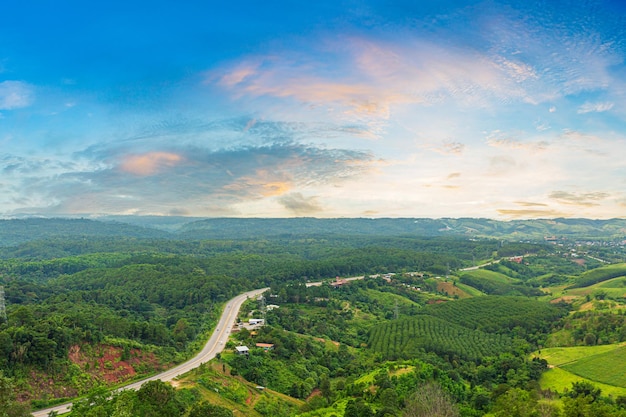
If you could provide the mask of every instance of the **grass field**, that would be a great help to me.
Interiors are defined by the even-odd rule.
[[[600,383],[586,379],[560,368],[553,368],[543,374],[539,382],[542,389],[549,389],[556,392],[562,393],[567,390],[571,389],[573,382],[584,381],[590,382],[602,390],[602,395],[606,396],[610,395],[615,398],[619,396],[626,396],[626,388],[618,387]]]
[[[577,288],[588,287],[601,282],[605,282],[614,278],[626,276],[626,263],[619,264],[614,264],[601,267],[583,273],[570,288]]]
[[[559,347],[542,349],[539,353],[535,352],[532,356],[538,356],[548,361],[549,364],[555,366],[560,366],[566,364],[588,357],[606,353],[618,349],[624,345],[611,345],[587,346],[565,347]]]
[[[606,352],[585,357],[578,360],[562,366],[563,369],[596,382],[600,382],[610,385],[626,388],[626,345]]]
[[[443,281],[437,281],[437,291],[445,293],[449,296],[453,297],[454,296],[458,296],[458,298],[467,298],[472,297],[472,295],[458,286],[451,282]]]
[[[363,375],[356,380],[354,384],[364,384],[369,385],[373,384],[376,376],[381,372],[381,367]],[[396,369],[392,371],[388,371],[389,377],[398,376],[407,373],[411,372],[416,369],[414,365],[397,365]],[[387,362],[387,365],[395,363],[393,362]]]
[[[560,392],[571,388],[572,383],[578,381],[588,381],[599,387],[605,395],[626,395],[626,343],[609,345],[547,348],[533,354],[547,360],[552,369],[542,375],[540,382],[542,389],[549,389]]]
[[[468,271],[463,274],[468,275],[477,278],[499,283],[509,284],[519,282],[519,280],[510,277],[501,273],[496,272],[484,269],[478,269],[476,270]]]
[[[485,294],[479,290],[471,286],[461,283],[457,281],[456,284],[457,287],[462,290],[466,293],[473,297],[480,296],[484,296]]]
[[[598,289],[599,288],[620,288],[626,292],[626,277],[620,277],[616,278],[597,284]]]
[[[387,292],[384,292],[372,289],[366,289],[366,291],[371,297],[375,299],[382,304],[388,306],[389,308],[393,308],[397,302],[400,307],[407,307],[415,306],[419,307],[419,304],[403,296]]]

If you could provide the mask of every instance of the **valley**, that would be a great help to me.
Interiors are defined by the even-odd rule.
[[[37,417],[67,411],[66,401],[72,400],[71,416],[114,415],[150,415],[193,416],[210,409],[218,415],[265,416],[407,416],[423,389],[436,391],[436,397],[461,416],[505,415],[522,401],[529,415],[568,415],[575,405],[619,416],[626,390],[621,351],[626,338],[626,300],[622,289],[626,276],[623,246],[497,240],[460,236],[432,237],[379,235],[360,237],[319,233],[315,236],[279,235],[267,239],[189,239],[121,237],[119,224],[109,237],[104,224],[99,235],[86,241],[78,236],[50,237],[0,248],[0,271],[8,320],[0,325],[0,346],[6,354],[0,366],[4,384],[11,392],[4,408],[17,416],[32,408]],[[230,297],[265,286],[243,301],[238,315],[232,309],[227,322],[263,321],[263,325],[227,326],[219,314],[229,312]],[[131,382],[133,390],[117,391]]]

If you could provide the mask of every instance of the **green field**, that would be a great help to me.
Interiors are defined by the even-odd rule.
[[[484,280],[487,280],[492,282],[508,284],[518,282],[519,280],[510,277],[501,273],[488,270],[484,269],[478,269],[465,272],[463,275],[465,275]]]
[[[606,352],[593,355],[582,358],[576,361],[562,366],[563,369],[596,382],[600,382],[610,385],[626,388],[626,346],[623,346]]]
[[[541,388],[545,390],[549,389],[556,392],[562,393],[567,390],[571,389],[573,383],[583,381],[591,382],[596,386],[602,390],[602,395],[606,396],[610,395],[615,398],[619,396],[626,396],[626,388],[617,387],[588,380],[560,368],[554,368],[543,373],[539,381]]]
[[[583,297],[587,295],[593,295],[597,293],[604,293],[607,297],[612,298],[626,297],[626,276],[619,276],[619,277],[613,278],[593,284],[588,286],[575,288],[571,287],[567,289],[567,294]]]
[[[626,263],[620,263],[597,268],[583,273],[570,288],[578,288],[589,287],[596,284],[610,280],[614,278],[626,276]]]
[[[456,286],[471,296],[484,296],[485,294],[479,290],[471,286],[461,283],[457,281]]]
[[[626,291],[626,277],[622,276],[623,277],[614,278],[596,285],[599,288],[620,288],[625,291]]]
[[[559,347],[542,349],[539,354],[536,351],[532,356],[538,356],[548,361],[549,364],[555,366],[561,366],[587,357],[601,354],[618,349],[623,345],[600,345],[598,346],[587,346],[565,347]]]
[[[622,343],[609,345],[549,348],[541,350],[539,354],[535,351],[535,355],[547,360],[552,369],[542,375],[540,384],[543,389],[551,389],[561,392],[565,389],[570,389],[572,383],[578,381],[588,381],[599,387],[605,395],[626,395],[626,345]]]

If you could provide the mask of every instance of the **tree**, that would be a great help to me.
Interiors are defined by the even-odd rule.
[[[4,376],[0,370],[0,416],[5,417],[30,417],[30,412],[26,406],[18,403],[15,400],[14,387],[11,379]]]
[[[322,395],[325,399],[330,400],[332,393],[330,381],[327,375],[325,374],[321,376],[320,383],[320,388]]]
[[[374,417],[374,414],[372,410],[365,402],[362,398],[359,398],[355,400],[350,400],[347,404],[345,410],[344,417]]]
[[[446,393],[436,382],[430,382],[423,385],[413,394],[408,398],[402,416],[405,417],[456,417],[460,416],[458,408],[448,393]]]
[[[510,389],[504,394],[497,398],[494,408],[494,414],[498,417],[532,417],[536,416],[536,407],[537,403],[536,399],[532,398],[529,392],[518,388]]]
[[[209,402],[201,402],[193,407],[189,413],[188,417],[233,417],[233,412],[226,408],[208,403]]]
[[[160,380],[155,380],[147,382],[141,386],[137,393],[137,397],[139,401],[138,407],[142,409],[139,414],[143,416],[168,417],[178,417],[184,410],[184,406],[176,397],[175,389],[170,385]]]
[[[601,389],[597,387],[591,383],[587,381],[577,381],[572,383],[572,388],[567,395],[572,398],[576,398],[584,396],[586,397],[590,397],[592,402],[597,400],[601,394]]]

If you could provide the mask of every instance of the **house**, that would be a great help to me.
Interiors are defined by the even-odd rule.
[[[259,348],[261,348],[266,351],[270,350],[274,348],[274,344],[264,343],[256,343],[256,347]]]
[[[248,325],[263,325],[264,323],[264,319],[249,319],[248,323],[250,324]]]
[[[343,285],[347,283],[347,281],[343,279],[339,279],[341,278],[338,276],[337,276],[334,282],[331,282],[330,285],[334,287],[338,287]]]
[[[249,348],[246,346],[239,346],[235,347],[235,350],[238,355],[248,355],[249,353]]]
[[[272,304],[268,304],[266,307],[266,310],[269,311],[276,309],[280,308],[279,307],[279,305]]]

